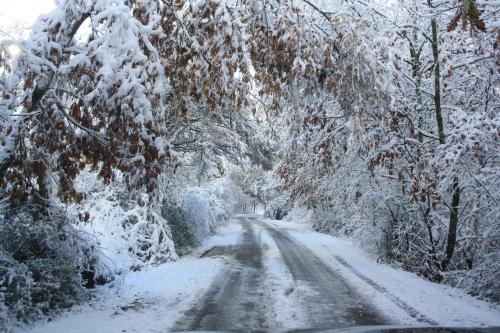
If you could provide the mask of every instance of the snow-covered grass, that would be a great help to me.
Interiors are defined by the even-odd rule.
[[[311,231],[310,226],[304,224],[279,221],[265,221],[286,229],[297,240],[304,244],[309,248],[328,265],[343,276],[354,286],[357,291],[369,300],[398,324],[405,325],[424,325],[411,316],[400,306],[406,306],[418,312],[417,318],[423,318],[442,326],[500,326],[500,311],[499,307],[488,302],[477,299],[467,294],[462,290],[448,286],[427,281],[413,274],[387,264],[377,263],[375,257],[366,253],[349,241]]]

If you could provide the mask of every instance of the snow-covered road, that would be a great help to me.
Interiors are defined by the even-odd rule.
[[[113,289],[92,304],[79,307],[47,323],[37,323],[30,332],[158,332],[188,330],[241,330],[245,331],[290,328],[331,328],[351,326],[384,324],[410,326],[440,325],[445,326],[500,326],[500,309],[491,304],[475,299],[456,289],[428,282],[416,276],[385,264],[381,264],[349,242],[311,231],[309,225],[267,220],[254,215],[241,215],[216,235],[207,240],[199,251],[174,263],[170,263],[141,272],[131,273],[124,277],[119,290]]]
[[[227,330],[234,329],[246,331],[260,330],[287,325],[286,322],[280,322],[273,303],[272,291],[269,287],[270,283],[280,281],[270,281],[263,263],[266,259],[265,252],[277,245],[291,278],[299,284],[309,288],[306,292],[302,292],[293,307],[302,313],[310,327],[322,327],[329,328],[364,325],[386,324],[391,323],[369,303],[362,298],[340,275],[334,272],[306,247],[291,238],[285,231],[261,221],[254,217],[247,216],[239,218],[244,231],[241,242],[237,245],[223,246],[216,246],[203,255],[211,257],[223,257],[228,262],[228,266],[215,280],[209,290],[199,303],[180,322],[174,330]],[[295,292],[294,284],[282,293],[288,297]],[[265,242],[264,233],[268,233],[274,242]],[[281,280],[282,276],[277,276],[273,279]]]

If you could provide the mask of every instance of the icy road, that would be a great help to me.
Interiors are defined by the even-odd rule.
[[[385,264],[381,264],[349,242],[311,231],[308,225],[277,221],[270,221],[254,215],[240,215],[216,235],[207,240],[197,252],[178,261],[140,272],[130,273],[115,287],[107,290],[92,304],[79,307],[46,323],[37,323],[30,331],[35,332],[153,332],[207,330],[235,330],[248,331],[290,328],[336,328],[365,325],[442,326],[500,326],[500,310],[491,304],[475,299],[456,289],[428,282],[416,276]]]

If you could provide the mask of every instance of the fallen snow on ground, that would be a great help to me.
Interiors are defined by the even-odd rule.
[[[112,288],[103,288],[99,297],[89,304],[76,307],[66,313],[55,318],[49,322],[37,322],[27,331],[31,333],[80,333],[167,332],[182,315],[184,311],[189,310],[192,304],[201,297],[210,286],[216,275],[220,273],[225,265],[223,259],[205,258],[198,258],[199,252],[219,244],[229,245],[238,243],[241,232],[241,226],[235,222],[219,229],[217,234],[205,240],[201,248],[191,255],[174,262],[164,264],[158,267],[151,267],[141,272],[131,272],[118,279]],[[18,328],[17,332],[25,331]]]
[[[298,223],[263,220],[288,231],[294,238],[308,247],[332,269],[340,273],[364,297],[368,299],[385,314],[400,325],[425,325],[426,323],[415,318],[431,321],[430,325],[453,326],[500,326],[500,308],[488,302],[477,299],[456,288],[427,281],[413,274],[391,266],[387,264],[377,263],[374,258],[360,249],[352,243],[332,236],[311,231],[310,226]],[[417,314],[414,319],[408,312],[416,309]]]
[[[151,268],[145,271],[130,273],[124,277],[119,289],[110,290],[89,305],[78,307],[63,315],[57,317],[52,321],[44,324],[38,323],[28,332],[35,333],[50,333],[54,332],[75,333],[154,332],[166,332],[175,322],[182,311],[188,309],[191,303],[201,296],[224,265],[219,259],[186,257],[178,261]]]
[[[222,226],[217,229],[217,234],[210,237],[203,241],[201,249],[209,249],[215,246],[223,246],[236,245],[240,240],[242,233],[242,227],[240,223],[229,223],[228,225]]]

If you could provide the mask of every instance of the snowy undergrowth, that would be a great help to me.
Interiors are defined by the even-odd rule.
[[[393,181],[382,177],[372,178],[367,176],[352,178],[350,168],[338,170],[339,176],[330,178],[328,185],[329,196],[336,199],[320,204],[307,211],[307,215],[295,208],[290,211],[285,220],[307,220],[315,230],[348,240],[363,248],[366,252],[374,254],[380,261],[398,263],[405,269],[435,282],[442,282],[462,289],[474,296],[478,296],[498,303],[500,298],[499,292],[500,274],[500,253],[498,243],[499,226],[491,216],[482,215],[476,219],[463,220],[457,235],[458,242],[453,261],[454,265],[444,272],[437,272],[432,262],[424,263],[423,256],[432,249],[428,243],[430,231],[433,238],[440,240],[440,245],[445,244],[447,227],[449,220],[439,215],[437,211],[429,211],[434,220],[428,226],[420,221],[422,212],[421,205],[407,201],[403,195],[396,195],[396,187]],[[461,197],[467,198],[465,190]]]
[[[288,213],[284,218],[285,221],[294,223],[303,224],[311,223],[311,220],[314,216],[312,211],[303,207],[299,205],[295,205]]]
[[[4,331],[10,326],[35,320],[52,313],[56,313],[88,299],[90,292],[84,287],[94,285],[97,280],[102,282],[110,278],[109,270],[100,260],[99,252],[95,247],[94,239],[87,234],[82,232],[67,224],[65,215],[53,215],[49,218],[34,218],[30,213],[18,212],[15,218],[11,220],[7,219],[0,215],[0,331]]]
[[[102,184],[96,177],[95,173],[87,171],[81,174],[78,184],[78,189],[88,195],[82,204],[75,204],[68,207],[68,214],[78,221],[76,228],[94,237],[106,263],[117,272],[121,272],[131,269],[136,270],[149,265],[156,265],[179,258],[177,253],[188,253],[194,248],[200,245],[208,237],[214,234],[216,229],[227,224],[233,202],[224,200],[227,194],[221,186],[212,184],[204,186],[191,186],[170,194],[168,202],[157,214],[154,223],[147,220],[148,208],[140,202],[147,202],[147,195],[137,200],[132,200],[121,186]]]
[[[227,223],[228,214],[226,209],[218,198],[213,194],[208,191],[201,188],[191,188],[184,196],[181,207],[184,214],[185,223],[198,244],[203,240],[214,233],[217,228]]]
[[[44,317],[56,315],[59,308],[67,308],[88,301],[92,293],[101,299],[101,291],[109,293],[105,287],[96,293],[89,290],[98,285],[114,280],[112,289],[117,287],[126,287],[129,276],[127,272],[143,270],[151,272],[152,267],[178,259],[176,237],[185,237],[185,231],[195,240],[193,247],[207,248],[204,241],[220,227],[227,225],[229,204],[220,199],[223,188],[216,192],[214,187],[191,187],[177,193],[173,200],[178,202],[181,220],[177,221],[162,210],[149,217],[152,210],[147,206],[148,198],[146,194],[133,199],[120,184],[120,172],[115,173],[115,183],[103,184],[95,172],[86,169],[77,178],[76,189],[86,195],[81,202],[63,206],[59,201],[56,206],[65,208],[61,211],[66,223],[58,226],[55,220],[47,224],[44,232],[41,224],[37,230],[30,229],[34,223],[14,224],[27,230],[2,230],[9,226],[0,223],[3,235],[15,234],[19,237],[10,237],[12,246],[7,242],[3,242],[6,253],[0,252],[0,277],[1,325],[16,326]],[[26,244],[46,248],[46,257],[18,261],[8,253],[17,253],[18,244]],[[183,225],[182,233],[171,233],[175,223]],[[165,283],[177,285],[182,282],[165,279]],[[183,279],[179,276],[171,276],[172,280]],[[26,249],[27,253],[38,249]],[[235,229],[235,234],[241,230]],[[45,274],[45,279],[39,280]]]
[[[156,214],[154,223],[147,220],[147,209],[146,204],[140,204],[147,201],[147,195],[137,201],[130,198],[123,187],[116,185],[106,185],[101,183],[93,172],[83,172],[78,182],[78,190],[88,195],[83,203],[69,206],[68,215],[73,217],[77,221],[76,228],[86,232],[94,237],[104,257],[115,271],[120,272],[131,268],[136,269],[148,264],[159,264],[177,258],[171,237],[168,222],[160,214]]]

